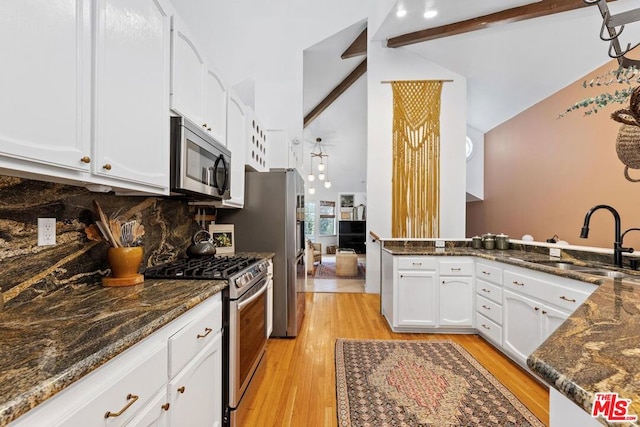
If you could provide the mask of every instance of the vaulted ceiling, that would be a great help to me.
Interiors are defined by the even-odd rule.
[[[372,39],[393,48],[407,49],[419,56],[445,67],[467,78],[468,98],[467,112],[468,124],[482,132],[486,132],[571,83],[610,60],[607,54],[608,43],[599,38],[602,18],[596,6],[586,4],[581,0],[485,0],[398,0]],[[357,65],[354,59],[344,60],[340,56],[366,27],[365,22],[356,24],[305,51],[304,114],[309,114]],[[618,0],[607,3],[612,14],[640,7],[640,0]],[[628,24],[620,38],[624,45],[640,40],[640,23]],[[423,15],[426,9],[438,10],[438,16],[426,20]],[[400,8],[407,14],[399,18],[396,13]]]

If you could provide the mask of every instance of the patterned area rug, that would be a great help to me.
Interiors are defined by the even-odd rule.
[[[336,342],[336,381],[338,426],[370,427],[401,426],[422,427],[461,426],[531,426],[540,427],[544,426],[523,404],[475,359],[459,345],[449,341],[348,340],[339,338]]]
[[[316,266],[314,278],[317,279],[355,279],[364,280],[366,277],[366,273],[365,266],[358,262],[357,269],[357,276],[339,277],[336,276],[336,267],[335,263],[324,262]]]

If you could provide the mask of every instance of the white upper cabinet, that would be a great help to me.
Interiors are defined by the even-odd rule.
[[[218,142],[228,146],[227,137],[227,87],[219,72],[209,63],[205,69],[203,110],[204,114],[204,126],[206,123],[206,129]]]
[[[202,127],[204,131],[208,132],[221,144],[226,145],[227,107],[227,85],[217,69],[209,62],[205,58],[194,37],[179,17],[174,16],[172,31],[172,50],[171,109]]]
[[[169,136],[170,16],[172,11],[167,0],[54,0],[43,2],[9,0],[3,2],[0,17],[0,47],[3,57],[0,73],[0,113],[3,119],[0,125],[0,165],[8,174],[98,188],[164,194],[169,193]]]
[[[247,128],[246,149],[245,161],[248,166],[257,171],[269,171],[269,166],[267,161],[268,157],[267,131],[251,109],[248,108]]]
[[[173,16],[172,27],[172,50],[171,109],[188,118],[196,124],[204,125],[203,103],[204,83],[204,72],[205,68],[203,56],[196,46],[184,23],[177,16]]]
[[[232,156],[231,163],[230,183],[231,199],[222,201],[222,206],[239,207],[244,207],[245,176],[244,159],[245,155],[246,123],[246,114],[243,102],[230,90],[228,99],[227,122],[227,144]]]
[[[4,156],[88,172],[90,159],[91,93],[91,18],[90,2],[81,0],[53,0],[34,3],[21,0],[3,0],[0,15],[0,51],[2,55],[2,64],[0,68],[0,153]]]
[[[160,0],[99,0],[97,14],[96,73],[95,109],[96,113],[95,138],[95,161],[92,168],[95,174],[166,188],[169,183],[169,92],[170,70],[170,15]]]

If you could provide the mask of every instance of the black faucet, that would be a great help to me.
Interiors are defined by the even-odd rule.
[[[635,270],[639,269],[640,261],[639,259],[634,257],[629,259],[630,263],[630,267]],[[623,243],[624,237],[628,232],[633,231],[640,231],[640,228],[637,228],[633,227],[635,228],[630,228],[622,233],[621,238],[621,246]],[[633,252],[633,251],[634,250],[630,251]]]
[[[591,208],[587,213],[585,217],[584,224],[581,230],[580,238],[588,238],[589,228],[589,224],[591,216],[594,212],[600,209],[606,209],[612,213],[614,217],[615,223],[614,250],[614,264],[618,267],[622,267],[622,252],[627,252],[631,253],[635,250],[632,248],[626,248],[622,247],[621,224],[619,213],[612,207],[608,205],[598,205]]]

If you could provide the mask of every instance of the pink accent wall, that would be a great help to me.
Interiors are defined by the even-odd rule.
[[[582,88],[582,78],[485,134],[485,201],[467,203],[467,236],[480,235],[487,232],[507,234],[518,240],[525,234],[531,234],[536,241],[544,241],[555,234],[570,244],[611,248],[613,244],[614,230],[613,215],[601,209],[592,216],[589,239],[580,239],[579,234],[586,212],[596,204],[609,204],[619,211],[622,221],[622,231],[632,227],[640,227],[640,184],[627,181],[623,175],[624,166],[617,157],[615,146],[617,131],[620,125],[609,117],[613,111],[628,106],[616,104],[605,108],[595,115],[585,116],[579,109],[558,120],[558,114],[578,100],[601,93],[602,89]],[[625,238],[625,246],[633,245],[640,252],[640,232],[631,232]],[[613,61],[586,76],[595,76],[617,67]],[[640,170],[631,170],[630,176],[640,178]]]

